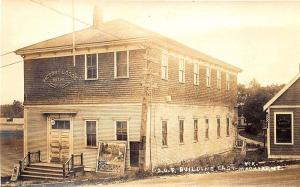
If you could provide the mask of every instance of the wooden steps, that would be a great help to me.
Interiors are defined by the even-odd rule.
[[[63,168],[62,164],[43,163],[32,163],[31,165],[25,168],[25,169],[20,176],[23,179],[37,179],[56,180],[62,180],[64,179],[63,174]]]

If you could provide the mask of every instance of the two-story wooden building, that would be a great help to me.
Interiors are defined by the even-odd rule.
[[[94,18],[94,26],[75,32],[75,46],[72,39],[72,33],[48,40],[17,50],[16,53],[24,58],[24,75],[25,93],[24,97],[25,113],[24,152],[40,150],[42,162],[62,161],[74,154],[83,153],[85,169],[94,170],[96,166],[97,144],[98,140],[123,140],[128,142],[127,151],[126,167],[142,165],[146,168],[178,162],[183,160],[195,158],[207,154],[214,154],[233,149],[236,134],[234,124],[237,118],[235,107],[237,94],[237,75],[240,69],[188,47],[171,39],[122,20],[103,22],[98,18]]]

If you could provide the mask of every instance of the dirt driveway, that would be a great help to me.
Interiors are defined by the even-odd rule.
[[[294,166],[290,166],[284,170],[274,171],[244,171],[223,173],[203,174],[191,174],[178,176],[174,176],[154,177],[143,180],[139,180],[130,182],[110,185],[104,185],[107,186],[142,186],[156,186],[160,187],[165,186],[170,186],[174,187],[179,186],[273,186],[300,186],[300,165],[296,165]]]

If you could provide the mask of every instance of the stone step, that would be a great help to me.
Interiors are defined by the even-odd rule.
[[[40,179],[55,180],[63,180],[63,178],[61,177],[51,177],[47,176],[35,175],[30,175],[32,174],[29,175],[23,174],[19,176],[22,178],[29,178]]]
[[[36,175],[41,176],[56,177],[63,177],[63,174],[62,173],[58,173],[44,172],[30,171],[26,170],[22,173],[25,175]]]
[[[32,171],[46,172],[53,173],[63,173],[63,172],[62,168],[55,168],[41,167],[33,166],[29,166],[25,168],[25,170]]]

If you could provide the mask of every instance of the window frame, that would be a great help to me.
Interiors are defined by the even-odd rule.
[[[205,78],[206,76],[205,82],[206,80],[206,87],[211,87],[211,67],[207,66],[206,69],[206,71],[205,76],[206,74]]]
[[[293,112],[274,112],[274,144],[277,145],[294,145],[294,117]],[[290,114],[291,116],[291,143],[283,143],[277,142],[277,134],[276,136],[277,132],[277,114]]]
[[[115,140],[118,141],[124,141],[129,142],[129,120],[123,119],[117,119],[119,120],[114,120],[114,127],[115,131],[114,136],[115,134]],[[126,131],[127,135],[127,140],[118,140],[117,137],[117,122],[126,122],[127,126],[126,129],[127,127],[127,133]]]
[[[220,90],[221,90],[222,86],[221,87],[222,83],[222,75],[221,70],[217,70],[217,89]]]
[[[99,65],[98,60],[99,62],[98,57],[98,53],[93,53],[89,54],[85,54],[85,80],[98,80],[99,76]],[[96,78],[88,78],[87,73],[87,55],[96,55]]]
[[[185,69],[186,64],[186,60],[184,58],[180,58],[178,62],[178,74],[179,72],[178,77],[179,83],[185,83],[185,71],[186,67]],[[180,79],[181,77],[182,75],[182,80]]]
[[[168,67],[169,57],[167,53],[163,52],[161,55],[161,79],[164,80],[168,80]],[[166,69],[166,71],[163,77],[163,67],[167,68]],[[166,57],[165,60],[166,58],[166,62],[164,62],[164,57]]]
[[[200,65],[198,63],[194,63],[193,71],[193,75],[194,85],[199,85],[200,70]]]
[[[84,122],[84,126],[85,140],[85,147],[88,148],[96,148],[98,147],[97,142],[98,144],[98,120],[94,119],[85,119]],[[91,146],[87,145],[87,123],[85,123],[89,121],[95,121],[96,123],[96,144],[95,146]]]
[[[116,79],[129,78],[129,53],[130,55],[129,50],[118,50],[119,51],[114,51],[114,79]],[[127,56],[126,60],[127,64],[127,75],[125,76],[118,76],[117,73],[117,67],[118,69],[117,64],[117,53],[120,52],[124,52],[126,51],[126,56]]]
[[[162,132],[161,130],[162,136],[162,145],[163,147],[167,147],[168,145],[168,121],[166,120],[161,120],[161,124]],[[166,122],[166,134],[165,132],[166,135],[166,141],[165,139],[166,144],[163,144],[164,140],[164,131],[165,133],[163,126],[163,123]]]

